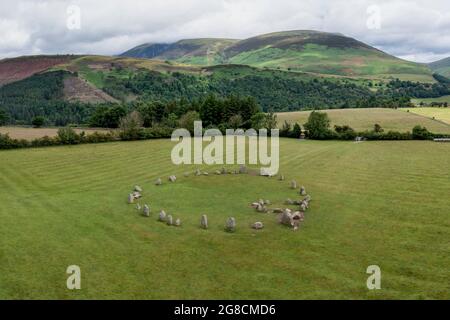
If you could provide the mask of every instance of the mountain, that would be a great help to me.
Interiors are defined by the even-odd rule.
[[[230,46],[238,42],[240,40],[226,39],[203,38],[205,39],[193,39],[181,40],[175,43],[170,44],[158,43],[143,44],[120,55],[124,57],[144,58],[166,60],[172,60],[187,64],[204,65],[209,65],[220,64],[225,62],[223,55],[224,50]]]
[[[446,77],[450,77],[450,57],[443,59],[429,64],[427,65],[431,68],[430,69],[437,73]]]
[[[388,54],[357,40],[338,33],[329,33],[307,30],[278,32],[262,35],[243,40],[215,39],[200,39],[182,40],[172,44],[153,44],[141,45],[122,54],[122,56],[167,60],[194,65],[207,66],[219,64],[238,64],[266,68],[315,73],[328,76],[373,77],[383,78],[396,77],[407,80],[412,80],[433,82],[431,70],[425,65],[403,60]]]

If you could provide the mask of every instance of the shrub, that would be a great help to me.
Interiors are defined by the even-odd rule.
[[[141,116],[139,112],[133,111],[125,117],[120,120],[120,135],[121,139],[126,140],[135,140],[142,139],[142,133],[143,121]]]
[[[307,123],[304,126],[308,133],[308,137],[312,139],[316,139],[321,140],[329,139],[333,137],[333,132],[329,129],[330,125],[330,121],[327,113],[313,111],[309,116]]]
[[[39,128],[43,126],[45,122],[45,118],[41,116],[36,116],[38,117],[34,117],[32,121],[32,125],[36,128]]]
[[[418,125],[414,127],[412,133],[413,138],[417,140],[426,140],[431,139],[433,135],[424,127],[422,127],[419,125]]]
[[[68,145],[72,145],[81,143],[84,137],[84,132],[80,135],[77,134],[73,129],[69,127],[64,127],[66,128],[61,128],[59,129],[57,134],[58,140],[61,144]]]

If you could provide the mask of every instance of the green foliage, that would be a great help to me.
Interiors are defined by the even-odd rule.
[[[9,118],[5,111],[0,109],[0,126],[5,125],[7,122]]]
[[[418,125],[413,128],[412,133],[413,139],[420,140],[427,140],[432,138],[433,136],[426,128],[419,125]]]
[[[141,135],[143,125],[143,121],[141,116],[138,111],[134,111],[129,114],[120,120],[120,136],[122,140],[137,140],[143,137]]]
[[[43,126],[45,122],[45,118],[42,116],[37,116],[33,118],[31,124],[32,122],[32,124],[35,128],[39,128]]]
[[[120,105],[116,105],[110,106],[104,105],[97,108],[94,112],[89,121],[91,127],[115,128],[119,128],[120,119],[124,117],[127,112],[125,107]]]
[[[200,120],[200,115],[198,112],[194,111],[189,111],[180,118],[178,124],[180,128],[184,128],[187,129],[192,135],[194,132],[194,122]]]
[[[58,130],[57,137],[60,143],[60,144],[67,145],[71,145],[78,144],[82,142],[85,136],[85,134],[83,131],[80,135],[76,133],[73,129],[69,127],[64,127],[66,128],[61,128]]]
[[[322,140],[324,139],[328,139],[332,137],[332,133],[330,129],[329,130],[330,125],[330,121],[327,113],[313,111],[309,116],[307,123],[306,122],[304,126],[308,133],[308,137],[312,139]]]

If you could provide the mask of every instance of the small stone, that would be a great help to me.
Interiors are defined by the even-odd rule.
[[[225,228],[227,232],[235,232],[236,228],[236,221],[234,217],[230,217],[230,219],[229,217],[226,223],[226,227]]]
[[[307,201],[307,202],[311,201],[311,196],[310,195],[306,195],[304,199],[303,200],[303,201]]]
[[[150,207],[146,204],[144,205],[143,214],[144,216],[149,217],[150,215]]]
[[[239,173],[242,174],[246,174],[247,172],[247,167],[245,165],[241,165],[239,169]]]
[[[215,172],[216,175],[221,175],[222,174],[221,171],[217,170]]]
[[[180,227],[181,225],[181,221],[178,217],[178,219],[176,219],[174,224],[176,227]]]
[[[306,196],[306,190],[304,186],[303,185],[300,189],[300,195],[305,196]]]
[[[185,172],[184,175],[184,177],[189,177],[189,173],[187,172]]]
[[[269,200],[264,200],[264,204],[267,205],[271,205],[271,201]]]
[[[161,178],[159,178],[155,181],[155,185],[160,186],[158,185],[162,185],[162,181]]]
[[[258,203],[261,205],[264,205],[265,203],[263,199],[259,199]]]
[[[252,228],[256,230],[260,230],[264,228],[264,226],[262,222],[255,222],[252,226]]]
[[[293,205],[294,203],[294,201],[289,198],[285,201],[285,204],[289,205]]]
[[[271,210],[273,211],[271,212],[276,213],[283,213],[283,209],[279,208],[275,208]]]
[[[207,215],[202,215],[200,224],[201,226],[201,228],[206,229],[208,229],[208,222]]]
[[[292,214],[290,210],[286,209],[287,210],[284,210],[280,217],[280,223],[284,225],[291,226],[292,220]]]
[[[133,194],[129,194],[128,199],[128,204],[133,204],[135,199]]]
[[[172,215],[167,215],[166,220],[167,225],[169,225],[169,226],[173,225],[173,219]]]
[[[225,168],[226,167],[222,167],[221,172],[221,174],[227,174],[227,172]]]
[[[170,176],[169,177],[169,181],[172,182],[176,182],[177,179],[176,176],[172,175]]]
[[[280,175],[279,177],[279,181],[284,181],[285,179],[284,175]]]
[[[292,180],[291,183],[291,189],[297,189],[297,182],[294,180]]]
[[[139,186],[135,186],[134,189],[134,191],[141,193],[143,192],[142,188]]]
[[[251,204],[251,207],[255,209],[261,204],[259,202],[255,202]]]
[[[204,177],[205,176],[208,176],[210,174],[207,172],[203,172]]]
[[[132,194],[132,195],[134,198],[135,199],[140,199],[142,196],[140,192],[134,191]]]
[[[161,210],[159,214],[159,216],[158,220],[162,222],[165,222],[167,217],[166,212],[163,210]]]
[[[198,168],[195,172],[196,177],[197,176],[200,176],[202,174],[200,170]]]

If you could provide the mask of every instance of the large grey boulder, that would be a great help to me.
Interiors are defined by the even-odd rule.
[[[207,215],[202,215],[200,224],[201,228],[206,229],[208,229],[208,220]]]
[[[292,214],[290,210],[289,209],[285,209],[281,215],[280,218],[280,223],[287,226],[291,226],[292,224]]]
[[[227,219],[225,228],[227,232],[235,232],[236,228],[236,221],[234,217],[231,217]]]

